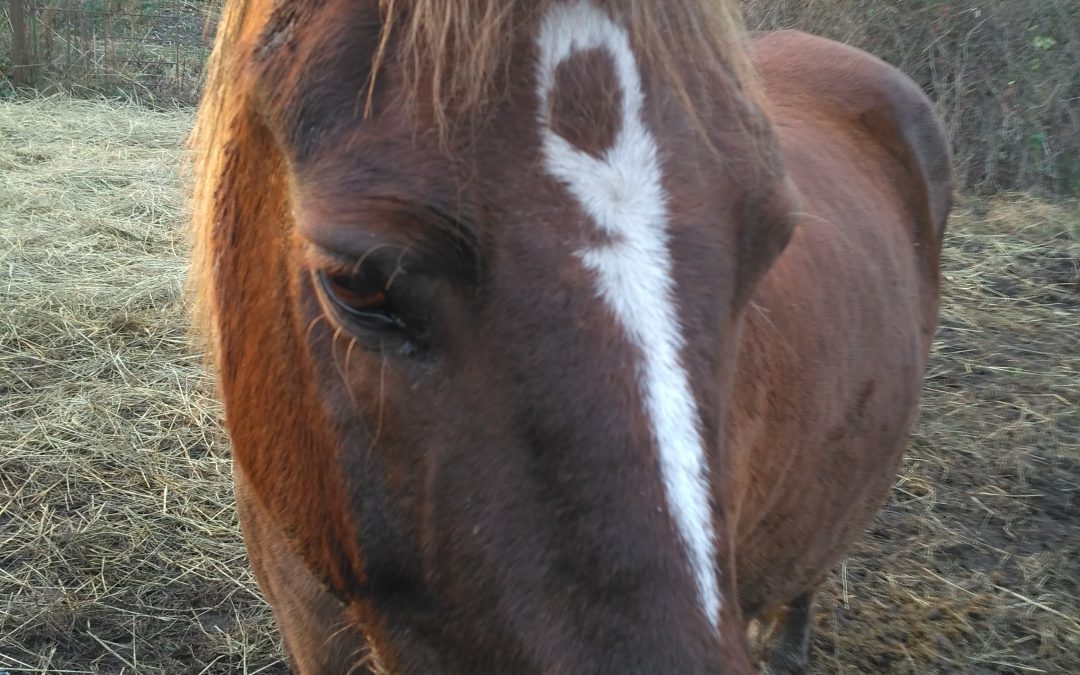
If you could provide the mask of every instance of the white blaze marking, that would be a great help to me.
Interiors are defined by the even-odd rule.
[[[546,169],[564,185],[611,243],[578,251],[583,266],[595,273],[599,292],[641,354],[637,375],[658,453],[668,504],[686,549],[704,613],[715,629],[719,626],[720,595],[714,561],[715,542],[709,494],[708,467],[701,436],[699,413],[680,354],[686,347],[678,317],[667,229],[667,204],[656,142],[642,119],[643,89],[627,31],[612,21],[604,12],[584,1],[554,5],[542,22],[538,39],[539,57],[538,87],[543,155]],[[601,48],[611,56],[621,89],[621,126],[612,146],[599,158],[591,156],[552,131],[548,105],[556,68],[575,52]]]

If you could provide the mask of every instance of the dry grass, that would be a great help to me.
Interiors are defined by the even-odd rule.
[[[231,505],[228,449],[199,359],[188,344],[180,290],[185,264],[183,188],[177,174],[191,115],[59,98],[0,104],[0,669],[16,672],[139,673],[284,673],[268,611],[255,592]],[[940,337],[927,382],[925,411],[894,496],[862,542],[827,584],[816,611],[815,672],[1080,673],[1080,352],[1076,346],[1080,317],[1080,206],[1009,197],[965,202],[959,207],[946,248],[946,285]]]
[[[180,290],[185,269],[184,192],[177,173],[191,112],[154,113],[138,108],[56,98],[0,105],[0,485],[0,668],[33,672],[194,673],[283,672],[268,612],[254,589],[230,501],[231,465],[199,357],[189,347]]]

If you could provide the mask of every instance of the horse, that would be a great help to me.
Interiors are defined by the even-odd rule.
[[[900,71],[860,50],[798,32],[748,34],[732,0],[230,0],[220,25],[192,141],[195,160],[192,281],[231,440],[238,514],[253,570],[281,631],[290,663],[298,673],[719,673],[806,672],[814,591],[885,502],[916,415],[938,308],[940,247],[954,188],[944,128],[927,96]]]

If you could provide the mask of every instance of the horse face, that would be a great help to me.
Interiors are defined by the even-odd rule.
[[[545,18],[511,64],[508,95],[479,126],[460,123],[441,138],[423,98],[405,106],[404,78],[391,62],[379,75],[370,117],[361,114],[367,74],[357,67],[374,50],[376,22],[361,10],[326,12],[306,24],[320,35],[319,48],[289,49],[312,41],[284,19],[264,36],[253,98],[260,102],[252,124],[265,145],[251,178],[270,170],[282,223],[250,222],[245,237],[277,240],[262,260],[244,259],[240,239],[222,256],[239,318],[222,346],[223,387],[238,463],[307,566],[342,600],[388,660],[405,672],[740,672],[745,663],[724,520],[724,415],[742,308],[752,287],[788,240],[793,200],[764,133],[746,133],[758,120],[733,86],[718,84],[708,144],[636,57],[624,29],[582,4]]]

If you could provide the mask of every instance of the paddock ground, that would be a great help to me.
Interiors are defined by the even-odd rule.
[[[110,103],[49,98],[0,104],[0,671],[43,673],[284,673],[279,644],[250,574],[231,501],[229,450],[200,358],[188,340],[182,287],[186,264],[184,140],[193,119],[189,111],[157,112]],[[1080,673],[1080,205],[1017,195],[960,199],[945,243],[942,324],[928,373],[922,417],[893,495],[860,543],[826,583],[815,610],[814,673]]]

